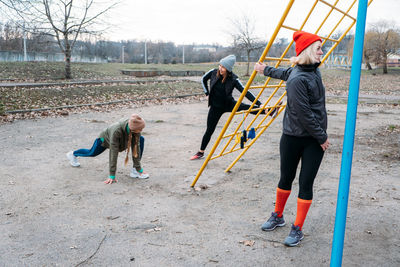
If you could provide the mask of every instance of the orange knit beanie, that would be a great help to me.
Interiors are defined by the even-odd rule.
[[[321,38],[317,35],[310,33],[302,31],[295,31],[293,35],[293,40],[295,41],[295,45],[296,55],[297,56],[305,49],[313,43],[317,41],[321,41],[322,42]]]

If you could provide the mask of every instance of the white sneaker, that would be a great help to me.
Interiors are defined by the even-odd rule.
[[[71,151],[66,154],[66,155],[68,159],[70,162],[71,166],[75,167],[79,167],[80,165],[79,161],[78,163],[78,159],[77,157],[73,155],[73,151]]]
[[[144,172],[141,173],[137,172],[135,168],[132,168],[130,173],[130,177],[134,178],[145,179],[149,178],[149,174]]]

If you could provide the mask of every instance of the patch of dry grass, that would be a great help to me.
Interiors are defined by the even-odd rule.
[[[198,83],[189,81],[178,81],[172,83],[168,82],[160,83],[130,84],[117,83],[111,84],[85,85],[72,85],[44,87],[17,87],[13,88],[7,87],[0,88],[0,93],[2,97],[3,110],[7,111],[35,109],[73,105],[90,104],[99,103],[122,100],[127,100],[144,99],[165,97],[201,93],[202,90]]]
[[[62,106],[100,103],[131,99],[145,99],[194,94],[202,94],[202,88],[199,82],[182,81],[178,79],[174,82],[167,82],[155,83],[153,78],[147,78],[145,83],[137,84],[125,84],[120,82],[110,83],[104,83],[97,85],[62,85],[42,87],[0,87],[0,114],[15,110],[25,110],[45,108],[52,108]],[[178,64],[162,65],[126,64],[112,63],[104,64],[72,63],[72,69],[74,80],[138,80],[132,77],[121,74],[121,69],[144,69],[175,70],[198,70],[207,71],[218,66],[218,63],[196,64]],[[0,82],[11,82],[62,81],[64,74],[64,63],[60,62],[0,62]],[[400,96],[400,69],[389,69],[389,74],[384,75],[377,71],[363,71],[361,77],[360,94]],[[321,68],[323,80],[328,94],[347,96],[350,77],[350,70],[325,69]],[[243,84],[247,83],[248,76],[245,76],[246,68],[246,63],[236,63],[234,71],[240,78]],[[264,84],[266,77],[257,74],[253,84]],[[345,103],[344,99],[328,99],[330,101]]]

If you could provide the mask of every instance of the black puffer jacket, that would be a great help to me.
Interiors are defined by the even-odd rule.
[[[318,140],[321,145],[326,141],[328,137],[326,132],[327,128],[327,113],[325,105],[325,89],[322,83],[321,75],[318,67],[320,63],[309,65],[298,65],[292,68],[275,68],[267,66],[264,71],[264,75],[286,81],[287,103],[283,121],[283,133],[288,135],[302,137],[307,136],[311,136]]]
[[[231,106],[233,107],[236,103],[232,95],[233,89],[236,88],[241,92],[245,89],[243,85],[239,80],[238,76],[231,72],[223,84],[225,91],[224,97],[225,97],[224,101],[220,102],[225,102],[227,106]],[[202,83],[203,89],[205,94],[210,96],[208,100],[208,105],[210,106],[212,102],[212,99],[209,99],[214,95],[210,93],[213,90],[214,86],[218,80],[217,73],[218,69],[212,69],[205,74],[202,78]],[[246,98],[252,102],[255,100],[255,97],[249,90],[246,94]],[[261,101],[257,101],[255,105],[261,105]],[[210,87],[208,87],[208,80],[210,80]]]

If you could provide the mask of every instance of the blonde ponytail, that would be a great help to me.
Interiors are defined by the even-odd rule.
[[[138,157],[138,152],[139,138],[136,134],[134,137],[135,137],[135,142],[132,153],[133,157],[136,158]]]
[[[125,159],[124,165],[126,166],[129,160],[129,152],[132,140],[132,132],[129,133],[127,148],[127,153]]]

